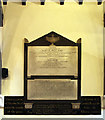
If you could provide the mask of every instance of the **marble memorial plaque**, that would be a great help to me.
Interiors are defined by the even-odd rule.
[[[29,46],[28,49],[28,76],[35,75],[66,75],[64,76],[68,75],[72,75],[77,76],[78,74],[78,47],[76,46],[56,46],[50,45],[52,46]]]
[[[33,80],[28,80],[27,83],[28,81],[27,86],[28,84],[27,89],[27,100],[77,100],[78,96],[78,82],[77,80],[63,79],[35,79]]]

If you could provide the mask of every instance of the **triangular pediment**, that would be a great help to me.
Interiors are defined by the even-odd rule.
[[[52,44],[56,45],[57,46],[75,46],[76,44],[76,43],[68,39],[57,33],[53,31],[49,33],[44,35],[44,36],[41,37],[29,43],[30,45],[37,46],[48,46]]]

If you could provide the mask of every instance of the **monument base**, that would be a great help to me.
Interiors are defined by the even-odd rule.
[[[99,96],[82,96],[80,100],[76,101],[64,100],[57,100],[53,101],[49,100],[37,100],[32,102],[30,101],[25,102],[24,96],[5,96],[4,103],[4,115],[101,115],[101,97]]]

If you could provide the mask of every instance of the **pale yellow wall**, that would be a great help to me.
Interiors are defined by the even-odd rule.
[[[34,40],[39,37],[51,31],[54,31],[76,42],[78,38],[82,38],[82,91],[82,95],[103,95],[103,4],[99,6],[95,3],[85,3],[81,6],[74,2],[75,3],[68,2],[67,4],[66,2],[64,6],[61,6],[57,3],[52,2],[54,3],[47,3],[43,6],[40,5],[35,3],[30,3],[29,2],[27,6],[22,6],[21,4],[17,3],[8,3],[8,5],[4,7],[4,18],[3,39],[3,52],[2,57],[3,63],[3,67],[7,67],[9,70],[9,76],[6,80],[2,81],[2,94],[5,95],[23,95],[23,90],[24,82],[23,78],[24,74],[23,75],[24,65],[24,42],[23,42],[25,37],[29,39],[29,41]]]

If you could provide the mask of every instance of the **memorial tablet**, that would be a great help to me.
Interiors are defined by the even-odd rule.
[[[7,115],[101,115],[101,97],[99,96],[81,96],[81,38],[78,39],[77,42],[72,41],[52,31],[52,32],[49,33],[35,40],[30,42],[25,38],[24,41],[24,96],[9,96],[5,97],[4,114]]]
[[[28,49],[28,76],[33,75],[66,75],[64,76],[68,75],[72,75],[77,76],[78,74],[78,47],[76,46],[57,46],[52,45],[48,46],[29,46]]]
[[[81,83],[81,72],[81,65],[80,67],[81,60],[81,56],[80,52],[81,48],[81,39],[78,39],[77,43],[74,42],[54,32],[51,32],[33,41],[29,42],[25,38],[25,52],[24,61],[25,59],[24,76],[25,76],[24,81],[25,85],[24,86],[24,93],[26,101],[47,100],[49,101],[49,102],[53,100],[57,100],[62,102],[62,100],[67,101],[65,100],[75,101],[79,100],[81,96],[81,89],[80,91]]]
[[[27,93],[27,100],[77,100],[78,96],[78,93],[77,95],[78,91],[77,92],[78,88],[78,82],[77,80],[63,79],[36,79],[32,80],[28,80]]]

